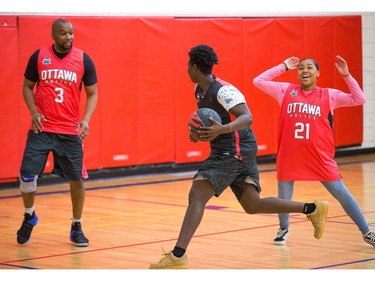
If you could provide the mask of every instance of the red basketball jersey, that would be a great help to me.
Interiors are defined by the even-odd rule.
[[[61,59],[56,56],[51,45],[40,49],[38,60],[38,67],[39,79],[35,95],[35,100],[38,111],[46,117],[47,121],[42,121],[44,127],[43,131],[57,133],[78,135],[77,126],[80,119],[80,90],[82,79],[84,72],[83,51],[73,47],[70,51],[68,55]]]
[[[328,89],[316,87],[312,92],[306,94],[302,91],[301,86],[291,84],[288,88],[283,99],[281,107],[278,137],[277,168],[277,175],[279,180],[292,181],[335,181],[341,178],[337,164],[334,160],[335,151],[332,128],[329,121],[330,107]]]

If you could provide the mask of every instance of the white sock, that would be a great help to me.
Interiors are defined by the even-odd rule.
[[[81,218],[79,219],[72,218],[72,224],[77,223],[75,222],[80,222],[81,224],[82,220]]]
[[[25,213],[29,214],[31,216],[35,210],[34,205],[30,208],[25,208]]]

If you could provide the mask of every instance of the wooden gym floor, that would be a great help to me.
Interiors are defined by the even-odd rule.
[[[89,248],[75,248],[69,240],[71,212],[70,196],[67,184],[42,185],[38,187],[36,201],[36,211],[39,217],[39,223],[34,229],[30,243],[26,246],[19,246],[16,241],[16,233],[23,218],[23,205],[18,189],[0,189],[0,274],[18,269],[128,269],[141,270],[148,269],[149,263],[158,261],[162,256],[162,247],[166,252],[172,249],[177,238],[187,204],[187,196],[191,183],[193,172],[175,174],[157,174],[98,180],[90,180],[86,182],[86,197],[83,221],[83,229],[90,242]],[[245,269],[249,270],[290,269],[304,270],[309,269],[326,270],[375,269],[375,249],[364,242],[358,229],[335,199],[324,188],[319,182],[297,182],[293,199],[297,201],[311,202],[315,199],[329,200],[330,205],[325,232],[320,240],[314,239],[312,225],[303,214],[295,214],[291,216],[291,233],[286,245],[282,246],[273,245],[272,241],[278,229],[277,215],[262,214],[250,215],[244,213],[229,188],[218,198],[214,197],[208,204],[201,224],[192,240],[187,251],[190,269]],[[375,153],[355,156],[337,158],[344,183],[357,200],[371,228],[375,231]],[[262,189],[261,197],[273,196],[277,194],[276,172],[274,164],[259,164]]]

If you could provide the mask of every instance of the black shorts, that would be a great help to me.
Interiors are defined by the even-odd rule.
[[[83,155],[83,150],[82,141],[79,136],[46,132],[40,132],[36,135],[31,129],[28,133],[26,145],[20,170],[20,174],[27,174],[42,175],[50,152],[53,152],[54,166],[52,173],[57,175],[67,180],[72,180],[76,181],[82,179]]]
[[[194,177],[194,180],[204,179],[210,181],[215,191],[215,196],[219,197],[222,192],[229,186],[239,201],[244,191],[245,184],[251,184],[255,186],[260,193],[261,189],[259,182],[259,173],[255,157],[248,158],[244,157],[240,160],[233,156],[225,155],[214,155],[216,156],[211,156],[205,160],[200,168]]]

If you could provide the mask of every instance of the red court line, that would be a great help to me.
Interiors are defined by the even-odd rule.
[[[43,259],[57,257],[81,254],[91,253],[104,251],[125,248],[134,247],[160,243],[173,241],[177,241],[177,238],[172,238],[168,239],[158,240],[152,241],[139,243],[124,245],[109,247],[90,250],[86,250],[82,251],[66,253],[36,257],[24,259],[20,259],[2,262],[2,264],[8,264],[26,261]],[[263,228],[274,227],[279,225],[277,224],[272,224],[270,225],[253,227],[237,229],[217,232],[210,233],[198,235],[193,236],[193,239],[217,235],[237,232],[246,231]],[[297,223],[308,222],[307,220],[305,221],[292,222],[293,224]]]

